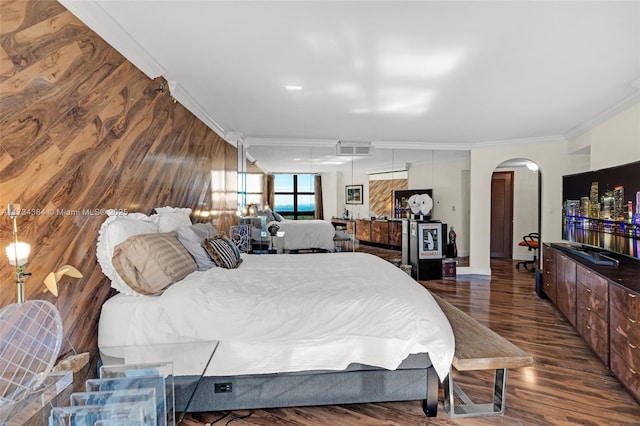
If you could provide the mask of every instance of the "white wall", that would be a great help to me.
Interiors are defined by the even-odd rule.
[[[542,198],[541,241],[561,241],[562,186],[562,176],[574,173],[633,162],[640,160],[640,114],[639,105],[635,105],[572,141],[557,141],[522,144],[515,144],[473,149],[471,153],[471,206],[470,229],[470,266],[467,272],[474,274],[490,275],[489,251],[490,237],[490,205],[487,201],[491,192],[491,174],[498,164],[513,158],[527,158],[538,164],[542,175]],[[569,152],[582,152],[572,156]]]
[[[340,217],[343,211],[338,208],[339,203],[337,196],[336,189],[338,186],[338,179],[339,177],[337,173],[322,173],[321,176],[322,183],[323,211],[324,219],[328,220],[333,217]]]
[[[355,174],[337,172],[339,173],[323,173],[323,198],[325,219],[329,220],[332,216],[341,217],[343,213],[345,206],[349,212],[349,217],[354,218],[369,218],[369,175],[362,173],[353,173]],[[345,204],[345,187],[348,185],[363,185],[363,204]],[[334,182],[333,187],[328,182]],[[331,200],[329,205],[325,200]],[[325,176],[327,176],[326,184],[325,186]]]
[[[511,169],[514,173],[513,241],[512,258],[520,260],[532,260],[534,255],[534,251],[529,251],[527,247],[519,246],[519,243],[523,241],[523,236],[533,232],[538,232],[538,172],[534,172],[525,167],[517,167]]]
[[[455,162],[437,163],[437,153],[435,153],[434,165],[418,165],[409,167],[408,189],[433,189],[434,206],[432,215],[433,219],[446,223],[449,227],[453,226],[457,235],[456,239],[459,256],[469,256],[469,235],[468,231],[469,217],[469,187],[468,183],[469,175],[469,160]]]
[[[590,170],[596,170],[640,160],[640,102],[607,120],[598,126],[569,141],[569,153],[590,148],[591,156]]]

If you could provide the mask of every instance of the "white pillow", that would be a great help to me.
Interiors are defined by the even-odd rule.
[[[117,273],[112,263],[112,259],[115,246],[132,236],[142,234],[157,233],[158,229],[152,218],[142,213],[137,213],[123,214],[115,210],[109,210],[106,212],[109,217],[104,221],[100,228],[97,243],[97,260],[101,267],[103,274],[111,280],[111,287],[124,294],[138,296],[140,295],[128,286],[125,282]]]
[[[212,224],[208,223],[198,223],[190,226],[181,226],[176,231],[178,240],[186,249],[191,255],[197,264],[198,270],[203,271],[218,266],[211,258],[203,246],[204,240],[218,235],[218,232]]]
[[[188,226],[192,225],[190,215],[193,209],[189,208],[160,207],[162,208],[154,208],[157,214],[152,216],[153,221],[155,222],[158,228],[158,232],[162,233],[175,231],[179,226]]]

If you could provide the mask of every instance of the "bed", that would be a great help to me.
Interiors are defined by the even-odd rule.
[[[334,241],[335,229],[333,225],[328,221],[315,219],[311,220],[289,220],[285,219],[277,220],[269,220],[269,216],[265,216],[265,225],[263,230],[261,225],[257,225],[260,221],[256,221],[256,227],[252,223],[251,234],[252,241],[265,246],[269,246],[269,234],[266,230],[273,224],[277,225],[280,231],[285,233],[284,240],[284,250],[288,252],[302,250],[319,250],[331,252],[334,251],[335,245]]]
[[[108,218],[100,232],[98,257],[103,270],[119,293],[104,303],[99,322],[99,348],[107,352],[109,347],[219,340],[219,346],[200,386],[205,388],[192,400],[189,411],[214,411],[238,409],[410,400],[422,400],[425,413],[434,416],[437,408],[438,380],[444,380],[449,371],[454,351],[454,337],[447,319],[429,292],[399,269],[378,257],[361,253],[331,253],[267,255],[241,255],[235,268],[216,267],[193,271],[166,286],[152,296],[141,296],[136,292],[122,288],[112,266],[107,265],[109,245],[115,244],[113,264],[122,256],[121,244],[147,235],[127,236],[128,232],[140,233],[153,229],[153,220],[140,216]],[[232,384],[234,392],[214,395],[213,389],[220,381]],[[109,226],[127,222],[126,230],[108,231]],[[177,401],[183,396],[177,391]]]
[[[308,250],[310,249],[327,251],[331,252],[334,251],[335,245],[334,241],[335,229],[329,221],[315,220],[284,220],[271,222],[267,224],[267,229],[272,224],[278,225],[279,231],[284,232],[284,251]]]

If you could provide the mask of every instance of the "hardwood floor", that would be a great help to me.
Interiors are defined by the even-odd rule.
[[[515,270],[515,260],[492,260],[492,280],[460,278],[456,280],[426,281],[421,284],[531,354],[536,362],[533,367],[509,370],[505,414],[501,417],[485,417],[462,419],[451,419],[443,412],[441,387],[438,416],[434,418],[425,418],[419,401],[256,410],[246,419],[234,421],[233,425],[296,425],[300,426],[325,425],[531,425],[640,425],[640,406],[601,362],[562,315],[549,301],[538,298],[535,293],[534,273]],[[491,386],[492,378],[485,374],[471,374],[465,372],[464,377],[456,376],[469,395],[490,393],[485,386]],[[189,416],[183,424],[196,425],[214,421],[226,413],[201,413]],[[399,253],[380,249],[370,250],[361,244],[359,251],[370,251],[383,257],[393,256]],[[235,416],[245,415],[249,411],[237,411],[215,424],[225,424]]]

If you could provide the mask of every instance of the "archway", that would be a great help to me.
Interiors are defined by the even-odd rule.
[[[530,251],[528,247],[519,245],[525,235],[536,232],[540,236],[541,224],[541,175],[537,163],[525,158],[514,158],[503,162],[496,167],[493,174],[494,178],[498,174],[511,176],[510,189],[512,196],[510,202],[512,206],[508,206],[502,212],[511,211],[510,216],[499,219],[500,215],[494,215],[492,207],[492,224],[491,247],[499,246],[494,239],[504,237],[500,230],[509,225],[508,223],[494,223],[495,220],[509,220],[512,236],[507,244],[511,244],[508,251],[512,260],[532,260],[537,253]],[[492,206],[500,204],[502,194],[494,194],[493,189],[503,187],[499,184],[492,186]]]

